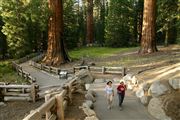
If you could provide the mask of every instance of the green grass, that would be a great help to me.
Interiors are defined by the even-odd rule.
[[[69,52],[71,58],[75,59],[79,59],[83,57],[97,58],[102,57],[107,57],[112,56],[118,53],[123,52],[127,52],[132,50],[136,48],[116,48],[100,47],[85,47],[81,48],[75,49]]]
[[[12,61],[9,60],[5,61],[0,61],[0,82],[13,83],[19,83],[17,84],[23,83],[27,83],[27,81],[22,78],[19,76],[18,76],[16,72],[12,69],[11,62]]]

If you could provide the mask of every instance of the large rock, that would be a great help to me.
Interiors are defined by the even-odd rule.
[[[94,112],[95,111],[89,108],[83,108],[84,113],[88,116],[96,116],[96,113]]]
[[[157,119],[160,120],[171,120],[171,118],[166,115],[164,109],[163,108],[162,101],[158,98],[152,98],[149,103],[148,106],[148,112]]]
[[[88,93],[85,95],[86,100],[90,100],[94,102],[97,100],[95,98],[92,94]]]
[[[85,89],[88,90],[89,90],[91,84],[85,84]]]
[[[92,116],[91,117],[87,117],[83,120],[99,120],[96,116]]]
[[[146,104],[147,106],[151,98],[150,96],[142,96],[140,99],[141,103],[146,106]]]
[[[179,91],[175,92],[177,93],[167,95],[163,100],[163,109],[165,110],[166,114],[167,115],[171,117],[172,119],[173,120],[180,120],[180,100]]]
[[[95,78],[94,83],[104,83],[105,81],[105,79],[96,79]]]
[[[93,95],[91,96],[96,97],[97,95],[95,91],[93,90],[88,90],[87,93]]]
[[[83,104],[82,106],[85,108],[89,108],[93,109],[94,108],[93,103],[91,100],[86,100]]]
[[[75,76],[79,78],[80,81],[81,79],[81,82],[86,83],[91,83],[95,80],[94,79],[90,71],[85,69],[80,70],[79,72],[77,72]]]
[[[155,81],[157,82],[153,82],[149,89],[150,92],[149,92],[153,97],[157,97],[163,95],[164,93],[165,95],[168,90],[169,90],[168,87],[161,83],[159,82],[161,81]]]
[[[139,88],[136,92],[136,96],[139,98],[143,97],[145,94],[143,88]]]
[[[2,106],[3,107],[7,106],[6,105],[4,102],[0,102],[0,108]]]
[[[140,85],[140,86],[144,91],[148,91],[149,87],[150,89],[150,84],[145,82]]]
[[[132,74],[128,74],[124,76],[123,79],[125,81],[131,81],[133,76]]]
[[[180,77],[179,79],[177,78],[175,79],[170,79],[169,82],[170,86],[174,89],[180,89]]]

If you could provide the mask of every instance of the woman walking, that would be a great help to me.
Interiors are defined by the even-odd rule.
[[[105,89],[107,99],[108,105],[108,109],[111,109],[112,107],[112,103],[114,95],[114,90],[113,89],[112,82],[110,81],[108,81],[106,86]]]
[[[125,94],[126,86],[123,81],[121,81],[117,88],[117,90],[119,101],[119,105],[121,111],[122,109],[122,105],[124,98]]]

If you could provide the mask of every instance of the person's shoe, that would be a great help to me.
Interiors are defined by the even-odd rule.
[[[120,112],[122,109],[121,105],[119,108]]]

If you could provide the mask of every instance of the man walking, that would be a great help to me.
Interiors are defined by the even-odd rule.
[[[122,105],[124,98],[125,94],[126,86],[123,81],[121,81],[117,88],[117,90],[119,101],[119,105],[121,111],[122,109]]]

